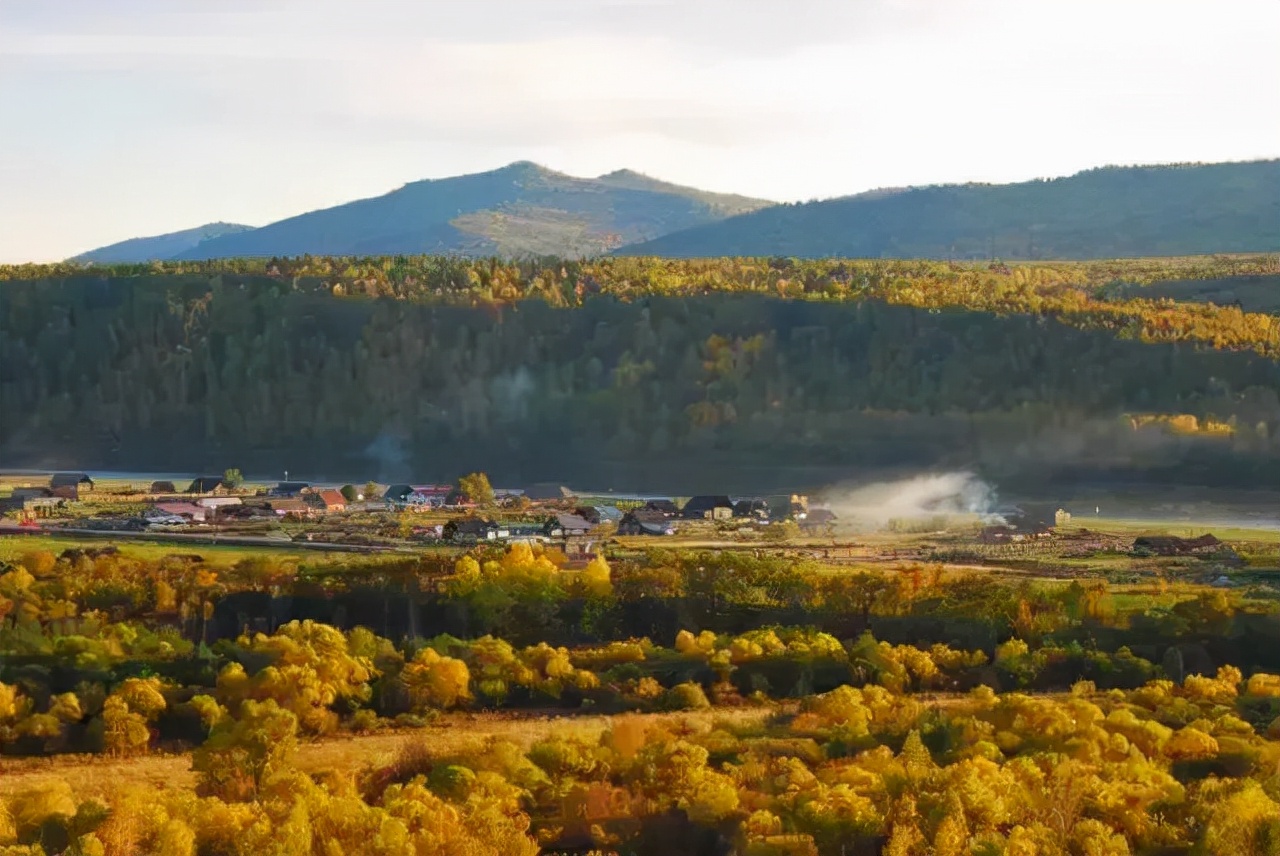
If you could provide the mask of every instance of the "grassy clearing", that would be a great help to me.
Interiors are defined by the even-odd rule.
[[[366,767],[388,764],[408,746],[426,747],[426,754],[434,758],[480,749],[489,738],[511,741],[525,748],[552,735],[597,740],[617,717],[601,715],[561,716],[457,713],[442,715],[436,723],[423,729],[398,729],[364,735],[341,734],[299,746],[295,767],[309,774],[325,771],[352,773]],[[117,759],[99,755],[69,755],[33,758],[0,758],[0,798],[32,786],[66,780],[80,797],[105,795],[121,787],[142,785],[163,789],[193,790],[197,781],[190,769],[189,752]],[[772,706],[675,713],[629,714],[649,724],[705,730],[721,722],[743,725],[758,723],[775,710]]]

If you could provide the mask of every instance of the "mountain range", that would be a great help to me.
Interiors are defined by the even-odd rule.
[[[1231,163],[1099,168],[1062,178],[1006,184],[958,184],[883,190],[802,204],[776,204],[750,197],[712,193],[657,180],[625,169],[594,178],[575,178],[526,161],[483,173],[411,183],[384,195],[299,215],[257,228],[225,223],[119,243],[77,256],[72,261],[99,263],[210,259],[249,256],[442,254],[518,257],[549,255],[573,257],[615,254],[684,257],[779,256],[783,257],[1081,259],[1280,250],[1280,160]]]
[[[88,262],[119,261],[119,249],[128,244],[136,262],[158,259],[188,260],[254,256],[440,254],[513,257],[549,255],[572,257],[600,255],[622,246],[765,207],[771,202],[739,196],[716,194],[663,182],[625,169],[594,178],[572,177],[529,162],[517,162],[496,170],[464,176],[414,182],[386,194],[292,217],[255,229],[230,230],[174,249],[171,235],[135,241],[86,253],[75,260]]]

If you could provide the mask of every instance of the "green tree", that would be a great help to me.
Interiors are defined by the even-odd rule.
[[[340,487],[340,492],[347,502],[353,502],[357,501],[358,493],[354,485],[347,484]]]
[[[488,477],[485,473],[477,472],[461,477],[457,484],[458,489],[477,505],[484,507],[492,506],[495,501],[494,492]]]
[[[244,480],[240,470],[237,468],[229,468],[224,471],[223,478],[224,484],[230,489],[237,489],[243,484]]]

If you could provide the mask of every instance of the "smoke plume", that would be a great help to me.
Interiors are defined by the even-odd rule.
[[[823,491],[819,497],[820,503],[836,513],[842,528],[881,529],[894,525],[916,525],[935,522],[941,525],[964,522],[1004,522],[996,512],[996,495],[991,485],[966,472],[923,475],[903,480],[862,485],[847,484],[834,486]]]

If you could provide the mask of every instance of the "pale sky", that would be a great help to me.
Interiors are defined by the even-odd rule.
[[[1233,160],[1280,156],[1280,0],[452,0],[0,0],[0,261],[56,260],[106,243],[224,220],[259,225],[304,211],[387,192],[409,181],[482,171],[526,158],[574,175],[595,175],[625,167],[677,183],[780,200],[820,199],[883,186],[976,180],[1005,181],[1061,175],[1103,164]]]

